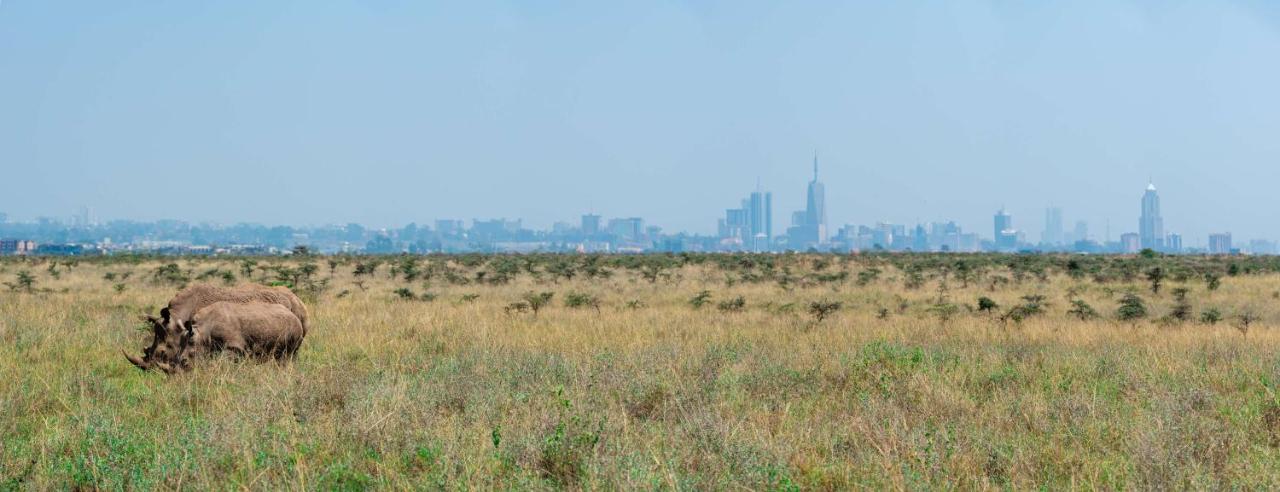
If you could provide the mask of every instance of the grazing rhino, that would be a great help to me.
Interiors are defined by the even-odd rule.
[[[304,335],[309,329],[307,308],[298,297],[285,287],[269,287],[253,284],[228,288],[209,285],[195,285],[182,290],[171,299],[166,307],[161,310],[159,319],[149,316],[145,319],[152,324],[153,332],[153,343],[144,349],[143,357],[139,358],[126,354],[126,359],[144,370],[154,364],[161,366],[167,363],[175,354],[171,353],[178,345],[186,331],[186,323],[192,320],[197,312],[217,302],[230,302],[241,303],[258,302],[276,304],[286,307],[301,323]]]
[[[240,357],[249,356],[261,359],[287,360],[294,357],[305,335],[302,323],[292,311],[282,305],[269,303],[220,301],[201,309],[176,333],[167,329],[159,319],[151,318],[156,338],[148,359],[140,359],[126,354],[127,359],[141,369],[147,370],[154,367],[170,374],[191,369],[194,361],[202,356],[226,350]]]

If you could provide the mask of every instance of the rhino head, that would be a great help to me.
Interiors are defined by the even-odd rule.
[[[193,337],[193,323],[189,320],[183,323],[169,317],[169,310],[166,308],[161,311],[162,318],[147,316],[143,319],[151,325],[153,337],[151,345],[145,348],[142,358],[125,353],[126,359],[135,366],[144,371],[154,368],[170,374],[190,369],[189,359],[186,355],[188,348]]]

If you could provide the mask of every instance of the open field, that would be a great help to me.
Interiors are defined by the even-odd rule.
[[[886,255],[688,256],[541,256],[222,258],[113,258],[89,260],[3,259],[0,269],[0,357],[0,489],[99,488],[277,489],[448,488],[838,489],[851,488],[1280,488],[1280,261],[1244,258]],[[182,284],[252,282],[290,284],[309,304],[313,325],[295,363],[286,367],[215,359],[177,377],[140,372],[120,352],[139,353],[150,337],[138,315],[156,312]],[[1136,294],[1146,314],[1119,303],[1126,293]]]

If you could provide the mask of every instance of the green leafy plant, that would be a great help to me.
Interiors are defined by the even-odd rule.
[[[522,297],[522,301],[528,305],[528,309],[532,312],[533,316],[537,317],[538,313],[544,308],[549,305],[554,296],[554,292],[528,292]]]
[[[838,301],[814,301],[809,304],[808,311],[815,321],[820,323],[832,314],[838,311],[842,307],[842,303]]]
[[[693,297],[689,299],[688,303],[695,309],[699,309],[711,301],[712,296],[711,292],[707,290],[703,290]]]
[[[1127,293],[1121,298],[1117,312],[1117,318],[1122,321],[1135,321],[1147,317],[1147,309],[1144,301],[1136,293]]]
[[[1072,307],[1067,312],[1067,313],[1076,317],[1080,320],[1084,321],[1098,317],[1098,314],[1095,309],[1082,299],[1074,299],[1071,301]]]
[[[722,301],[717,304],[717,309],[723,312],[741,312],[745,310],[746,304],[745,298],[742,296],[736,296],[734,298]]]

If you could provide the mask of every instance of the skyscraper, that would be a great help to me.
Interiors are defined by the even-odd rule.
[[[999,250],[1011,251],[1017,248],[1018,238],[1018,233],[1013,227],[1013,217],[1002,208],[995,215],[993,220],[994,224],[994,243]]]
[[[993,239],[997,240],[1005,230],[1012,230],[1012,216],[1006,212],[1002,207],[994,216],[994,222]]]
[[[1232,235],[1228,232],[1226,233],[1220,233],[1210,234],[1209,239],[1209,252],[1212,254],[1232,254]]]
[[[724,219],[719,222],[719,234],[722,239],[736,238],[741,241],[741,245],[750,251],[769,251],[772,238],[772,193],[761,191],[758,186],[756,191],[751,193],[747,199],[743,200],[741,208],[731,209],[726,210]]]
[[[813,162],[813,180],[808,184],[807,191],[806,208],[802,211],[798,211],[793,215],[792,226],[788,230],[788,234],[791,248],[799,250],[826,245],[828,241],[827,226],[827,218],[825,202],[825,187],[818,179],[818,161],[816,151]]]
[[[818,243],[827,243],[827,217],[825,203],[825,187],[818,179],[818,161],[817,154],[815,151],[813,162],[813,180],[808,184],[807,197],[806,217],[808,225],[816,229]]]
[[[1160,213],[1160,203],[1154,184],[1149,183],[1142,199],[1142,209],[1139,221],[1139,230],[1140,246],[1145,249],[1162,250],[1164,239],[1163,223]]]
[[[1062,209],[1057,207],[1050,207],[1046,209],[1045,228],[1042,234],[1041,241],[1044,244],[1050,246],[1060,246],[1063,242],[1063,232]]]
[[[600,226],[601,216],[594,214],[584,214],[581,218],[581,223],[580,227],[584,235],[590,236],[598,234],[600,230]]]

